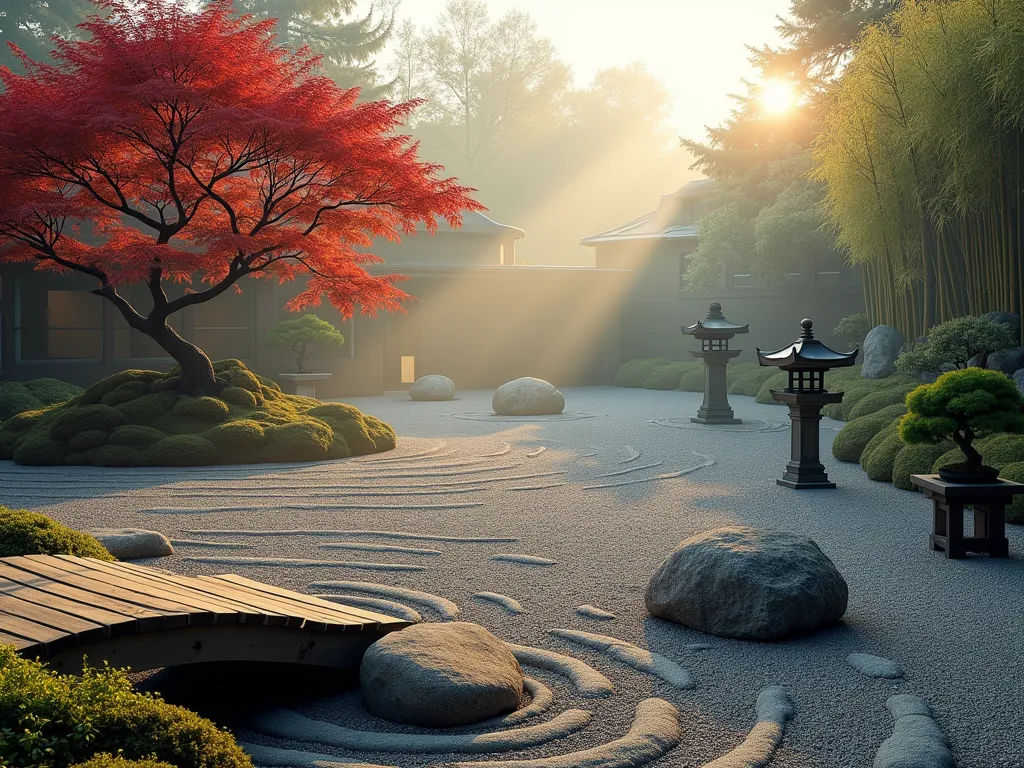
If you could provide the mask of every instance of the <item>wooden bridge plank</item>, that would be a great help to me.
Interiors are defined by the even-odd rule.
[[[16,650],[20,652],[24,649],[32,648],[38,645],[32,641],[0,631],[0,644],[14,646]]]
[[[92,579],[72,574],[41,561],[34,561],[24,557],[4,558],[4,563],[23,575],[21,581],[33,576],[38,578],[38,583],[33,585],[50,591],[57,591],[64,586],[95,595],[94,603],[107,608],[103,598],[109,597],[118,602],[132,604],[146,611],[146,618],[151,618],[154,614],[160,617],[159,627],[183,626],[188,623],[189,617],[186,606],[152,598],[111,585],[99,583]],[[147,627],[152,628],[154,622],[148,622]],[[16,577],[7,576],[13,580],[20,580]]]
[[[227,602],[232,605],[243,606],[246,610],[259,618],[257,622],[267,626],[289,626],[302,627],[304,620],[301,616],[286,614],[280,611],[271,611],[250,601],[243,601],[222,596],[214,587],[198,579],[189,577],[182,577],[132,563],[122,562],[115,565],[130,570],[140,578],[166,584],[181,585],[187,585],[188,589],[207,595],[214,599]],[[244,623],[255,623],[247,617]]]
[[[0,595],[0,614],[22,618],[66,633],[75,637],[77,642],[88,642],[109,637],[110,631],[105,625],[81,619],[77,617],[5,595]],[[4,621],[0,616],[0,624]]]
[[[75,636],[66,632],[33,622],[27,619],[0,612],[0,632],[7,634],[21,637],[31,642],[33,649],[38,646],[38,651],[41,655],[48,656],[77,645]]]
[[[383,625],[398,625],[407,626],[409,622],[385,615],[319,599],[314,596],[298,593],[261,582],[257,582],[234,574],[224,574],[213,578],[228,582],[239,587],[262,593],[281,596],[320,610],[328,609],[328,613],[340,613],[351,619],[362,623],[366,629],[375,629]]]
[[[303,619],[302,628],[317,631],[325,631],[336,632],[344,631],[348,628],[358,631],[361,627],[352,621],[339,620],[339,617],[311,610],[300,610],[300,606],[293,600],[269,595],[263,595],[242,589],[217,577],[205,576],[200,576],[196,579],[207,584],[219,594],[235,596],[239,599],[247,599],[258,605],[265,606],[270,610],[276,610],[287,611],[294,615]]]
[[[60,568],[64,563],[71,572],[94,577],[102,583],[114,584],[144,594],[150,594],[166,599],[178,601],[191,607],[196,613],[211,613],[212,623],[242,623],[247,616],[258,624],[261,616],[247,607],[230,601],[214,599],[177,581],[161,581],[148,578],[138,572],[123,567],[124,563],[109,563],[89,558],[78,558],[62,555],[55,558],[62,562],[54,564]]]
[[[35,605],[39,605],[71,615],[87,621],[91,621],[108,627],[113,635],[137,632],[136,621],[134,617],[101,608],[63,596],[46,592],[0,577],[0,595],[5,595]]]

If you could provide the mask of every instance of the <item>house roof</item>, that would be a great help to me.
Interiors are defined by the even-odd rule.
[[[499,223],[481,213],[475,212],[464,212],[463,217],[463,225],[458,228],[453,228],[446,220],[440,219],[437,223],[437,233],[460,234],[499,235],[510,236],[517,240],[525,237],[526,232],[519,228]],[[426,226],[421,222],[416,226],[417,232],[427,232]]]
[[[684,200],[700,199],[708,196],[712,180],[701,179],[689,182],[674,192],[662,196],[658,209],[617,227],[582,239],[581,245],[594,246],[601,243],[634,240],[657,239],[661,240],[684,239],[697,239],[699,227],[694,223],[682,225],[674,223],[678,202]]]

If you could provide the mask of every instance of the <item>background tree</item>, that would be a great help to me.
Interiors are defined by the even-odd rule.
[[[978,367],[984,368],[991,353],[1014,346],[1015,339],[1012,331],[1005,325],[987,318],[963,317],[944,322],[931,329],[925,341],[917,344],[903,352],[896,360],[896,369],[913,372],[934,372],[942,370],[944,365],[959,368],[967,368],[976,358]]]
[[[45,270],[82,273],[97,281],[93,293],[111,302],[130,326],[155,340],[181,367],[183,392],[205,394],[221,389],[208,356],[177,334],[167,320],[176,312],[239,288],[243,277],[285,281],[308,274],[308,283],[288,307],[296,311],[328,299],[343,315],[400,309],[405,296],[395,275],[373,276],[362,266],[377,259],[356,249],[376,236],[394,238],[422,222],[432,229],[438,216],[458,225],[461,211],[481,209],[463,186],[438,176],[440,167],[417,159],[417,146],[394,130],[407,120],[417,103],[356,103],[356,93],[315,74],[311,57],[274,44],[273,22],[239,19],[228,0],[213,3],[197,14],[159,0],[106,0],[100,4],[112,16],[86,23],[90,41],[60,43],[56,68],[26,61],[27,76],[0,69],[6,88],[0,102],[0,262],[30,262]],[[134,307],[119,291],[120,285],[146,284],[152,306]],[[168,282],[195,286],[178,299],[167,298]]]
[[[313,352],[307,352],[308,345],[314,343],[341,346],[345,341],[344,336],[330,323],[312,314],[304,314],[299,317],[282,321],[268,334],[267,339],[270,344],[287,347],[296,354],[296,362],[298,373],[305,373],[304,363],[312,357]]]
[[[860,313],[843,317],[833,331],[833,336],[840,338],[844,338],[849,340],[851,348],[860,347],[872,327],[866,314]]]
[[[81,33],[76,28],[91,13],[97,12],[96,6],[89,0],[23,0],[14,4],[5,3],[0,9],[6,12],[0,19],[0,63],[20,70],[20,62],[7,44],[13,44],[32,59],[38,61],[49,60],[49,52],[53,49],[52,38],[58,36],[67,39],[78,39]]]

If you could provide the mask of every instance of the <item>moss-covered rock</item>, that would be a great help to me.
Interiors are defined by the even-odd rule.
[[[79,433],[96,430],[105,432],[109,432],[118,426],[127,423],[127,418],[119,411],[109,406],[98,404],[79,405],[62,409],[60,413],[54,420],[50,428],[49,435],[54,440],[66,442]]]
[[[918,490],[910,480],[910,476],[916,474],[930,474],[935,461],[951,447],[949,443],[931,445],[927,444],[907,445],[897,454],[892,471],[892,482],[894,486],[903,490]]]
[[[184,419],[216,423],[224,421],[228,416],[230,412],[229,406],[223,401],[213,397],[206,396],[197,398],[189,397],[181,397],[173,408],[174,415]]]
[[[693,392],[703,392],[705,387],[705,370],[702,362],[694,363],[694,367],[685,371],[681,377],[678,384],[678,389],[682,391]]]
[[[735,381],[728,389],[729,394],[741,395],[753,397],[756,397],[763,384],[778,373],[778,369],[771,367],[764,367],[758,366],[748,372],[740,378]]]
[[[1024,525],[1024,495],[1019,495],[1014,497],[1013,502],[1005,508],[1006,523]],[[1024,483],[1024,462],[1016,462],[1005,465],[999,473],[1001,478],[1007,480],[1020,483]]]
[[[646,358],[644,359],[634,359],[622,364],[619,368],[614,379],[614,385],[619,387],[642,388],[651,372],[659,366],[672,364],[667,358]]]
[[[44,378],[24,382],[0,381],[0,423],[23,412],[35,410],[48,406],[62,403],[82,394],[83,389],[53,378]]]
[[[899,404],[890,406],[870,415],[864,416],[849,422],[838,432],[832,443],[832,454],[835,459],[846,462],[859,462],[862,454],[870,441],[879,432],[891,424],[906,412],[905,407]]]
[[[891,482],[893,478],[893,472],[896,459],[898,455],[905,446],[897,431],[893,431],[871,449],[864,464],[864,468],[870,480],[885,482]]]
[[[242,384],[225,388],[226,397],[187,397],[168,384],[178,381],[178,373],[126,372],[107,378],[87,390],[97,402],[83,403],[84,395],[58,406],[21,414],[0,425],[0,457],[37,465],[177,466],[264,461],[284,462],[344,458],[394,449],[397,440],[392,427],[348,405],[283,394],[273,383],[248,371],[237,361],[221,361],[215,364],[218,377]]]
[[[114,429],[109,436],[108,442],[112,445],[140,448],[147,448],[168,435],[154,428],[136,424],[128,424]]]
[[[642,387],[652,390],[676,390],[683,375],[697,367],[696,363],[672,363],[654,368],[645,381]]]
[[[13,510],[0,505],[0,557],[11,557],[29,555],[70,555],[111,561],[115,559],[94,537],[74,530],[42,514],[26,510]]]
[[[180,768],[251,768],[251,761],[227,731],[183,708],[167,704],[158,697],[134,691],[126,672],[111,670],[90,670],[81,676],[57,674],[42,663],[21,659],[11,646],[0,646],[0,742],[5,766],[12,768],[73,765],[103,753],[116,754],[125,759],[156,761]],[[54,750],[43,758],[37,751],[43,748]],[[122,768],[116,763],[99,763],[106,768]]]

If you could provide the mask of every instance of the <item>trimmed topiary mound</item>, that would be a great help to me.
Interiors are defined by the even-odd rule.
[[[123,759],[156,761],[181,768],[251,768],[251,762],[229,733],[191,711],[165,703],[156,696],[135,692],[125,672],[110,670],[86,670],[82,676],[56,674],[38,662],[21,659],[10,646],[0,646],[0,752],[7,767],[16,768],[45,765],[66,766],[85,761],[104,753],[120,755]],[[122,763],[100,761],[97,765],[118,768]]]
[[[648,376],[643,385],[645,389],[656,390],[676,390],[683,375],[698,368],[698,363],[671,363],[656,367]]]
[[[846,462],[858,462],[867,445],[879,432],[899,419],[906,411],[904,406],[897,404],[883,409],[877,412],[849,422],[839,431],[832,443],[832,454],[835,459]]]
[[[869,479],[881,482],[892,482],[895,462],[898,455],[905,446],[897,430],[889,434],[871,450],[863,464]]]
[[[74,530],[42,514],[26,510],[12,510],[0,505],[0,557],[10,557],[30,555],[70,555],[110,561],[116,559],[94,537]],[[0,756],[5,755],[0,748]]]
[[[703,362],[696,362],[694,367],[684,372],[679,381],[677,387],[680,391],[697,392],[704,393],[705,381],[705,372]]]
[[[667,358],[646,358],[644,359],[634,359],[622,364],[617,371],[613,384],[618,387],[643,388],[647,378],[655,368],[672,363]]]
[[[892,482],[894,486],[903,490],[915,491],[920,490],[910,481],[910,476],[914,474],[930,474],[936,460],[950,449],[952,443],[944,443],[932,445],[926,444],[908,445],[903,448],[896,457],[892,471]]]
[[[251,373],[238,360],[224,360],[213,365],[219,377],[229,383],[220,397],[188,397],[176,391],[177,372],[125,371],[98,382],[67,404],[22,413],[0,425],[0,458],[33,465],[144,466],[187,466],[265,462],[318,461],[393,450],[397,441],[392,427],[349,406],[284,394],[275,383]]]
[[[1005,518],[1007,523],[1020,524],[1024,525],[1024,496],[1020,495],[1014,497],[1014,499],[1012,503],[1005,508]],[[1000,478],[1011,481],[1020,483],[1024,483],[1024,461],[1009,464],[1001,468],[1000,473]]]
[[[868,442],[861,454],[859,462],[863,470],[867,471],[867,462],[872,452],[884,441],[893,434],[898,434],[900,419],[903,417],[898,417],[885,426],[873,437]]]
[[[783,405],[771,397],[771,390],[780,390],[785,389],[788,385],[788,373],[774,369],[774,374],[762,384],[757,393],[755,399],[757,403],[776,405]]]
[[[727,368],[726,380],[727,386],[731,386],[737,381],[753,371],[763,369],[758,363],[746,362],[748,363],[730,363]]]
[[[1010,464],[1024,462],[1024,435],[1004,433],[999,433],[979,440],[975,446],[981,454],[985,464],[1000,469]]]
[[[756,397],[763,384],[778,373],[778,369],[771,367],[766,367],[758,366],[733,382],[728,389],[729,394],[741,395],[753,397]]]
[[[82,394],[83,389],[50,377],[23,382],[0,382],[0,423],[20,413],[62,403]]]
[[[846,412],[846,417],[850,421],[875,413],[886,407],[897,404],[905,407],[906,396],[916,387],[912,384],[902,384],[885,390],[872,392],[860,398],[858,402]]]

